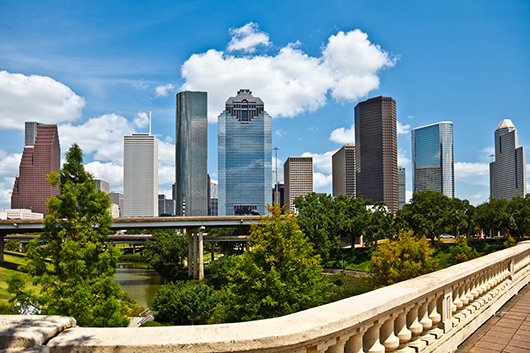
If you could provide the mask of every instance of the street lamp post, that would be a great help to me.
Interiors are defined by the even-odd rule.
[[[276,162],[275,160],[276,166],[276,174],[275,191],[275,200],[278,207],[280,206],[278,200],[278,166],[277,151],[281,148],[277,147],[272,148],[275,152],[275,156]]]

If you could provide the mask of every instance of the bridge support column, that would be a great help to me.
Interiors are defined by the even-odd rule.
[[[192,237],[191,233],[187,233],[187,230],[186,229],[182,230],[188,235],[188,256],[187,260],[188,272],[188,277],[192,277],[193,273],[192,271],[193,269],[193,262],[192,245],[193,247],[192,241]]]
[[[204,278],[204,261],[203,257],[204,251],[203,230],[206,228],[203,225],[198,232],[199,242],[199,280],[203,280]]]
[[[211,250],[211,261],[212,263],[215,259],[214,244],[216,243],[213,241],[210,242]]]
[[[193,277],[194,279],[198,277],[197,257],[197,233],[195,229],[194,228],[192,233],[193,251],[192,260],[193,266]]]

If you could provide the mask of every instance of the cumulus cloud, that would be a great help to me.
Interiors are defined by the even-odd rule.
[[[15,177],[18,173],[19,163],[20,165],[21,154],[10,154],[0,148],[0,209],[11,208],[10,203],[12,190],[13,188]]]
[[[234,29],[230,29],[229,32],[232,36],[232,40],[228,43],[227,51],[236,51],[241,50],[247,53],[251,53],[255,52],[257,46],[260,45],[269,46],[270,44],[269,37],[267,33],[260,31],[257,24],[250,22],[242,27]]]
[[[489,164],[479,162],[475,163],[465,162],[455,162],[454,165],[455,180],[459,180],[471,185],[489,185]]]
[[[313,174],[313,184],[314,189],[325,187],[331,184],[332,182],[332,175],[325,175],[322,173],[317,172]]]
[[[406,155],[406,150],[400,149],[398,151],[398,165],[406,167],[410,165],[411,161]]]
[[[355,141],[354,125],[352,125],[350,129],[344,128],[344,127],[333,130],[330,135],[329,140],[333,142],[344,144],[350,143],[354,143]]]
[[[159,158],[159,162],[173,167],[175,166],[175,144],[165,141],[160,141],[160,139],[158,143],[159,149],[158,153]],[[175,170],[173,170],[173,173],[175,173]],[[174,181],[173,179],[172,184]]]
[[[265,110],[274,117],[292,117],[308,112],[312,112],[324,106],[327,102],[329,94],[335,101],[346,102],[356,101],[379,87],[378,72],[386,67],[395,66],[395,60],[378,46],[370,42],[367,35],[358,29],[350,32],[340,32],[328,38],[328,42],[324,47],[319,57],[313,57],[298,49],[296,44],[290,44],[280,49],[276,55],[249,55],[241,57],[212,49],[204,53],[194,54],[181,66],[181,74],[185,81],[181,90],[203,90],[209,92],[209,121],[215,122],[219,114],[223,111],[225,102],[230,95],[235,95],[238,89],[249,88],[265,102]],[[233,32],[233,40],[239,38]]]
[[[410,127],[412,127],[408,124],[402,125],[398,120],[397,123],[397,134],[408,134],[410,131]]]
[[[94,161],[86,164],[85,169],[91,173],[95,177],[103,180],[109,183],[110,189],[112,191],[123,193],[123,166],[113,162],[103,163],[98,161]]]
[[[0,129],[24,129],[24,121],[38,121],[44,123],[59,123],[67,121],[73,121],[81,116],[81,111],[85,104],[85,99],[77,95],[67,86],[49,77],[35,75],[27,76],[20,74],[13,74],[6,71],[0,71]]]
[[[174,85],[172,84],[166,84],[168,85],[160,86],[159,86],[155,88],[156,96],[159,97],[165,97],[174,89]]]
[[[133,124],[134,126],[139,129],[143,129],[147,127],[149,124],[149,118],[146,112],[139,112],[135,118],[134,117]]]
[[[332,158],[333,154],[338,150],[336,150],[332,151],[326,152],[322,154],[306,152],[305,152],[301,155],[305,157],[310,156],[314,157],[313,158],[313,164],[315,169],[326,174],[331,174],[332,172]]]

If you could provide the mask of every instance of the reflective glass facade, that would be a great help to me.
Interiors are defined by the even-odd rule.
[[[413,192],[428,190],[433,190],[438,191],[449,197],[454,198],[454,161],[453,122],[442,122],[413,129],[411,132],[413,165]]]
[[[229,98],[226,103],[226,110],[218,117],[218,160],[219,186],[218,215],[235,215],[234,210],[241,212],[241,205],[251,205],[261,214],[266,214],[265,205],[271,203],[272,165],[272,145],[271,118],[269,114],[264,111],[261,99],[252,96],[250,90],[239,90],[237,96]]]
[[[182,91],[176,95],[176,186],[175,196],[177,203],[176,216],[207,216],[209,205],[209,182],[207,172],[207,92]]]

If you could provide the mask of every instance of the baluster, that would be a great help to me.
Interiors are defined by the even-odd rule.
[[[344,353],[345,351],[345,346],[346,342],[352,337],[351,333],[346,335],[342,335],[338,338],[337,339],[335,344],[330,347],[329,348],[326,352],[327,353]]]
[[[435,295],[430,301],[428,307],[429,318],[431,319],[432,323],[432,327],[429,331],[429,333],[435,337],[436,339],[441,337],[442,333],[443,335],[443,330],[441,330],[439,326],[441,321],[441,313],[440,315],[441,310],[438,309],[439,295]]]
[[[423,328],[422,332],[420,335],[420,339],[428,345],[434,343],[435,337],[428,332],[432,328],[433,324],[432,320],[429,317],[429,310],[428,312],[429,301],[427,298],[420,306],[418,311],[419,321]]]
[[[372,326],[368,329],[364,335],[363,340],[363,348],[365,353],[385,353],[385,347],[381,344],[380,339],[380,327],[382,326],[382,322],[378,321],[375,321]]]
[[[349,338],[346,343],[345,348],[345,353],[364,353],[363,348],[363,338],[365,330],[365,328],[364,327],[357,329],[357,330],[354,335]]]
[[[393,314],[384,323],[381,328],[380,333],[380,340],[382,344],[385,348],[386,352],[394,352],[399,346],[400,341],[398,337],[394,333],[394,325],[396,318]]]
[[[409,347],[412,347],[418,351],[420,351],[426,347],[426,342],[421,340],[419,335],[423,332],[423,325],[419,322],[418,317],[418,311],[420,304],[416,303],[412,309],[408,312],[407,317],[407,324],[408,328],[411,332],[412,336],[411,340],[408,344]]]
[[[399,346],[395,353],[415,353],[415,350],[407,345],[410,340],[412,336],[411,332],[407,327],[407,313],[406,309],[402,309],[404,310],[399,314],[395,320],[395,334],[399,340]]]

